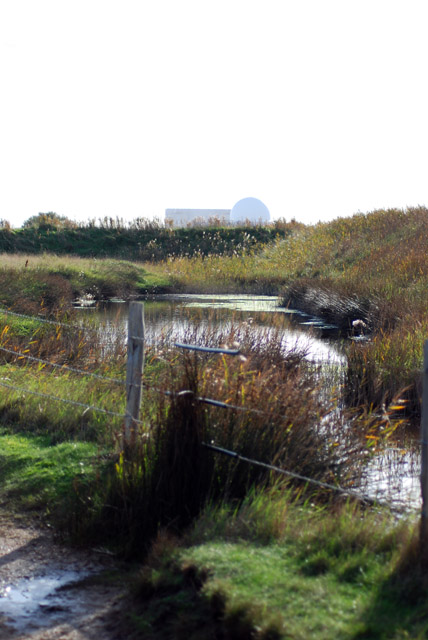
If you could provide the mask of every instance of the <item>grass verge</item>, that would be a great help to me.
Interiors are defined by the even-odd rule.
[[[180,544],[165,535],[159,536],[136,582],[133,620],[144,638],[283,638],[301,640],[311,637],[317,640],[371,638],[394,640],[425,637],[428,627],[426,611],[427,583],[418,569],[418,560],[413,556],[412,564],[407,562],[414,544],[414,523],[401,521],[397,523],[386,513],[361,510],[351,503],[334,509],[301,503],[286,491],[276,489],[272,492],[251,494],[239,509],[222,506],[208,509]]]

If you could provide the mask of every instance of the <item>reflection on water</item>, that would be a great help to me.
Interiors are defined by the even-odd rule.
[[[381,503],[383,502],[401,511],[409,511],[419,509],[421,502],[420,473],[420,453],[416,443],[410,443],[408,447],[389,447],[372,458],[364,468],[364,476],[360,488],[365,494]]]
[[[263,332],[267,341],[271,332],[280,332],[285,348],[295,347],[304,350],[308,359],[318,362],[326,362],[344,364],[345,358],[338,344],[321,339],[308,329],[311,321],[307,315],[301,319],[306,324],[299,329],[290,318],[297,318],[297,312],[278,306],[279,300],[273,296],[233,295],[205,295],[175,294],[171,295],[159,295],[154,299],[144,300],[146,336],[148,344],[156,344],[161,337],[170,336],[171,340],[182,341],[189,332],[195,333],[201,341],[205,332],[214,326],[225,335],[232,327],[241,322],[251,323],[253,328]],[[109,301],[100,305],[94,313],[105,323],[108,331],[116,330],[118,326],[126,332],[129,304]],[[326,324],[320,328],[329,329]]]
[[[17,584],[4,586],[0,590],[0,618],[4,618],[8,626],[21,633],[25,633],[25,637],[30,637],[35,630],[69,620],[71,612],[76,617],[84,605],[85,594],[70,590],[64,590],[65,587],[88,576],[92,572],[76,567],[65,571],[62,567],[47,570],[45,574],[38,576],[27,577],[21,580]]]

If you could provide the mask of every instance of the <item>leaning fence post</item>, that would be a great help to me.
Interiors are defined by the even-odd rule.
[[[124,446],[129,445],[135,438],[135,434],[136,422],[139,418],[142,390],[142,376],[144,364],[144,336],[145,332],[144,321],[144,303],[131,302],[129,306],[128,327],[127,363],[126,386],[126,395],[127,399],[126,414],[124,426]]]
[[[428,524],[427,520],[428,512],[428,339],[424,344],[423,382],[421,421],[421,485],[422,505],[420,535],[420,544],[426,546],[428,530]]]

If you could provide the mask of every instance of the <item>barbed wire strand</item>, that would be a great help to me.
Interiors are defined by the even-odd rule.
[[[77,325],[69,323],[65,323],[58,321],[50,320],[46,318],[38,316],[32,316],[11,311],[7,309],[0,307],[0,313],[2,313],[29,320],[34,320],[42,323],[49,324],[56,326],[63,327],[70,329],[75,329],[79,331],[88,331],[98,333],[98,329],[83,324]]]
[[[347,489],[308,477],[273,465],[252,459],[237,453],[209,443],[201,442],[202,446],[215,452],[232,457],[240,461],[264,468],[314,485],[324,489],[332,490],[338,493],[355,498],[372,506],[377,505],[384,505],[393,508],[397,511],[409,511],[404,507],[395,506],[392,502],[377,500],[368,496],[351,489]]]
[[[125,418],[129,417],[129,414],[122,414],[93,405],[89,405],[81,402],[63,398],[54,395],[19,387],[5,383],[0,380],[0,386],[22,393],[29,393],[36,396],[55,401],[61,402],[89,410],[91,410],[116,417],[121,418]],[[140,420],[132,418],[133,422],[139,424],[145,424]]]
[[[92,377],[103,381],[110,382],[126,386],[126,381],[119,379],[108,377],[102,376],[93,372],[87,371],[67,365],[63,364],[54,363],[50,361],[35,357],[25,353],[19,352],[9,349],[0,346],[0,351],[14,355],[19,358],[23,358],[39,363],[56,368],[61,369],[82,375]]]
[[[20,352],[14,351],[0,346],[0,351],[13,355],[19,358],[27,359],[44,365],[90,377],[106,382],[118,384],[122,386],[126,386],[126,381],[120,379],[102,376],[98,374],[89,371],[85,371],[68,365],[55,363]],[[237,411],[253,413],[260,415],[264,415],[268,416],[269,414],[256,409],[229,404],[221,401],[204,397],[195,397],[196,401],[221,408],[230,409]],[[152,390],[167,396],[171,397],[189,394],[193,394],[195,392],[184,390],[179,392],[175,392],[161,389],[157,387],[149,385],[143,381],[140,385],[133,385],[132,382],[130,386],[140,386],[148,390]]]
[[[126,386],[126,381],[120,379],[102,376],[92,372],[83,370],[63,364],[54,363],[50,361],[27,354],[9,349],[0,346],[0,351],[13,355],[18,358],[27,359],[44,365],[82,375],[91,377],[105,382],[118,384],[122,386]],[[202,403],[222,408],[268,416],[269,414],[256,409],[229,404],[218,400],[196,396],[195,400]],[[141,386],[148,390],[152,390],[167,396],[171,397],[188,394],[193,394],[193,392],[187,390],[176,392],[164,390],[146,383],[142,381]],[[131,383],[131,386],[140,386]]]

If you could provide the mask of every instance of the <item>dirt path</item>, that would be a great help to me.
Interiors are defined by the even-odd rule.
[[[123,628],[123,610],[126,603],[124,586],[108,579],[106,572],[116,569],[113,559],[98,553],[71,549],[54,542],[52,534],[48,531],[25,525],[0,512],[0,640],[16,640],[20,639],[43,640],[117,640],[130,637]]]

